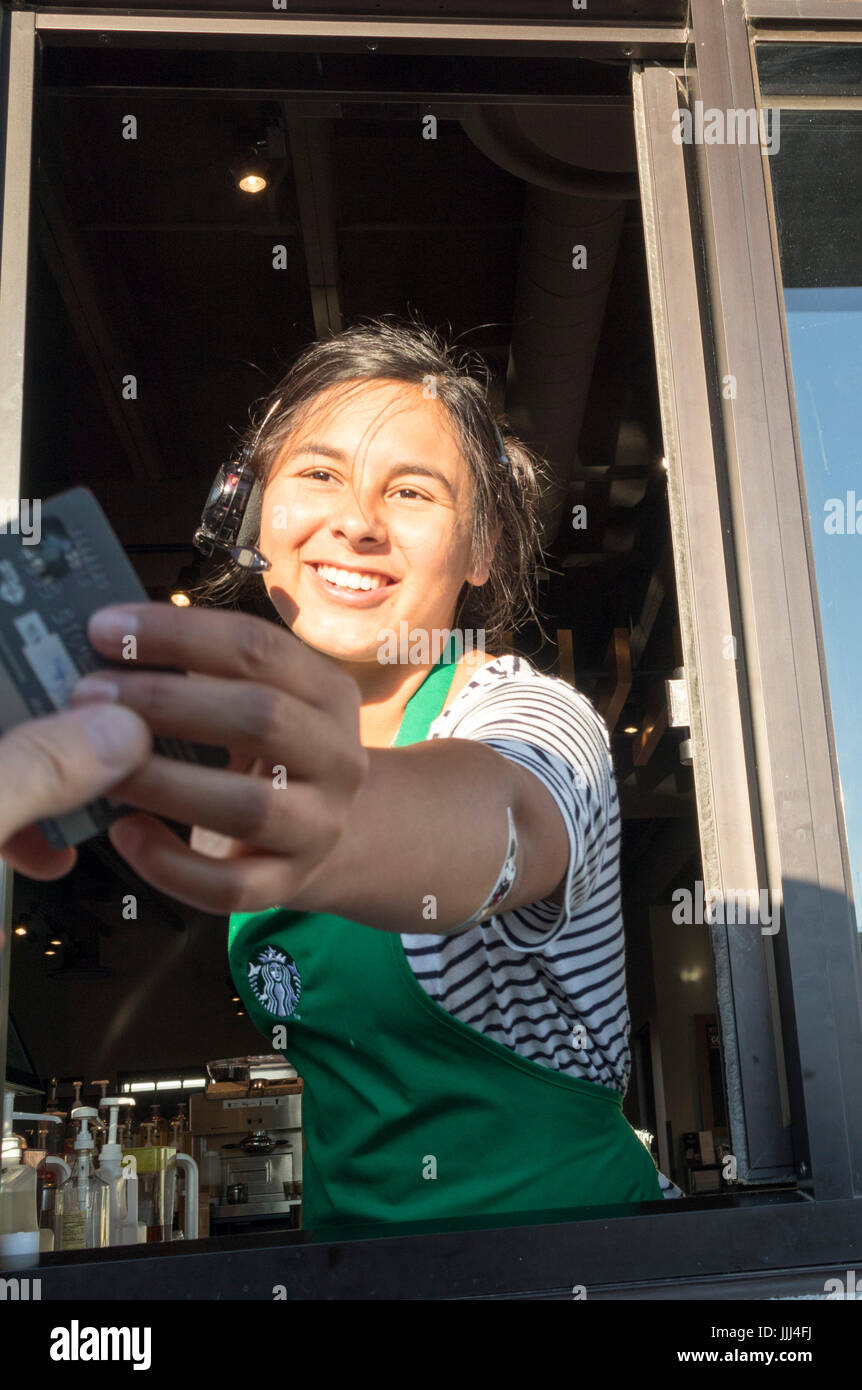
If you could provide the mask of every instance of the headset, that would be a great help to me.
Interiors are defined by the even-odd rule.
[[[199,527],[194,533],[193,544],[204,556],[211,556],[215,549],[226,553],[236,567],[253,572],[262,572],[271,569],[271,562],[259,549],[256,543],[259,537],[262,507],[262,487],[250,461],[265,424],[281,403],[280,397],[270,408],[251,442],[241,452],[238,460],[220,466],[205,503]]]
[[[253,472],[245,452],[238,462],[221,465],[204,507],[200,524],[194,535],[194,545],[203,555],[210,556],[216,550],[226,552],[236,567],[254,572],[270,570],[271,563],[256,546],[260,528],[262,492],[259,480]]]
[[[262,572],[271,569],[271,562],[256,545],[260,531],[263,488],[252,467],[250,460],[266,422],[281,403],[280,398],[270,409],[251,443],[242,450],[238,460],[220,467],[205,503],[200,524],[194,535],[194,545],[204,556],[211,556],[215,550],[225,552],[236,567],[253,572]],[[517,481],[499,429],[495,423],[495,429],[500,448],[500,460],[508,467],[510,483],[517,494]]]

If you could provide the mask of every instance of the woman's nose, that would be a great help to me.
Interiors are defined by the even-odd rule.
[[[370,506],[361,507],[357,499],[353,498],[348,501],[331,520],[330,526],[334,535],[343,537],[352,544],[363,542],[378,542],[384,539],[386,535],[385,526]]]

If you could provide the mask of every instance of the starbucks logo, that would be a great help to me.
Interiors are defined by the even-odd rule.
[[[266,946],[248,961],[248,976],[250,989],[264,1010],[278,1018],[290,1017],[298,1006],[302,988],[299,970],[290,956],[272,946]]]

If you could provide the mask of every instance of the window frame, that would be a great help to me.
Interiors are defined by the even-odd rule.
[[[862,1080],[862,961],[845,866],[844,830],[831,729],[810,537],[768,181],[767,154],[756,144],[696,146],[696,163],[718,375],[733,373],[739,384],[737,399],[721,401],[734,550],[747,664],[752,736],[765,855],[770,882],[782,893],[782,928],[774,939],[777,982],[785,1032],[796,1158],[816,1200],[854,1197],[862,1193],[862,1118],[853,1113]],[[749,25],[743,0],[726,0],[720,9],[706,0],[692,0],[692,43],[686,66],[691,91],[706,109],[759,109],[752,45],[758,32]],[[833,42],[836,34],[823,30],[816,41]]]
[[[700,238],[704,248],[697,331],[684,324],[685,299],[667,276],[665,352],[677,354],[677,378],[665,380],[663,418],[675,422],[677,462],[670,458],[671,506],[677,509],[675,552],[679,582],[704,599],[688,612],[686,646],[699,810],[710,809],[709,872],[728,888],[736,867],[784,891],[781,929],[765,952],[740,937],[738,949],[713,936],[731,991],[721,1003],[723,1020],[756,1018],[759,1034],[738,1033],[736,1062],[727,1033],[728,1084],[737,1087],[734,1138],[752,1178],[788,1173],[787,1100],[794,1108],[794,1156],[804,1190],[647,1203],[637,1213],[585,1208],[539,1224],[527,1214],[518,1225],[442,1223],[316,1244],[303,1232],[189,1242],[153,1253],[137,1248],[40,1257],[48,1297],[130,1297],[158,1286],[162,1296],[229,1297],[251,1281],[241,1296],[271,1298],[271,1286],[289,1275],[305,1297],[357,1296],[374,1272],[376,1296],[421,1297],[565,1297],[574,1283],[611,1296],[640,1287],[709,1279],[724,1283],[746,1271],[815,1280],[846,1263],[862,1231],[862,1122],[851,1113],[862,1082],[862,967],[849,937],[835,785],[805,517],[762,152],[754,147],[705,146],[678,157],[655,146],[653,173],[701,213],[686,220],[688,286],[697,279]],[[634,76],[644,102],[666,112],[685,52],[684,31],[658,27],[320,20],[168,17],[34,10],[11,12],[3,6],[3,144],[4,148],[0,308],[0,416],[0,467],[7,496],[20,489],[26,270],[30,202],[19,193],[31,168],[34,77],[40,41],[96,44],[100,33],[148,45],[163,37],[290,34],[292,44],[364,48],[370,36],[387,36],[418,51],[624,55],[644,65]],[[689,77],[707,106],[757,104],[744,0],[692,0]],[[823,0],[759,0],[754,9],[770,20],[822,19]],[[731,681],[710,641],[738,623],[742,676]],[[748,389],[733,402],[716,401],[715,384],[732,362]],[[802,792],[787,793],[795,738],[812,763]],[[722,562],[717,600],[707,605],[703,557]],[[5,950],[0,1007],[0,1054],[5,1061],[9,950]],[[786,1094],[774,1031],[780,1012],[787,1052]],[[732,545],[710,515],[711,498],[733,522]],[[709,450],[698,469],[679,461],[696,439]],[[5,923],[11,915],[11,873],[1,866]],[[811,998],[810,979],[831,981],[829,999]],[[728,730],[716,722],[720,696],[731,701]],[[766,548],[755,542],[766,507],[771,524]],[[697,353],[693,372],[678,354],[686,341]],[[722,735],[730,762],[720,767],[714,752]],[[787,661],[797,677],[793,691],[781,675]],[[789,867],[812,874],[799,884],[789,876]],[[757,777],[742,777],[754,756]],[[684,399],[693,382],[698,405]]]

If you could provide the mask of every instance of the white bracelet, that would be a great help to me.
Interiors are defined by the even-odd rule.
[[[506,856],[495,884],[485,902],[476,913],[463,923],[461,927],[469,927],[480,923],[495,915],[497,908],[510,892],[517,876],[517,860],[518,840],[516,828],[511,809],[507,805],[508,845]]]

